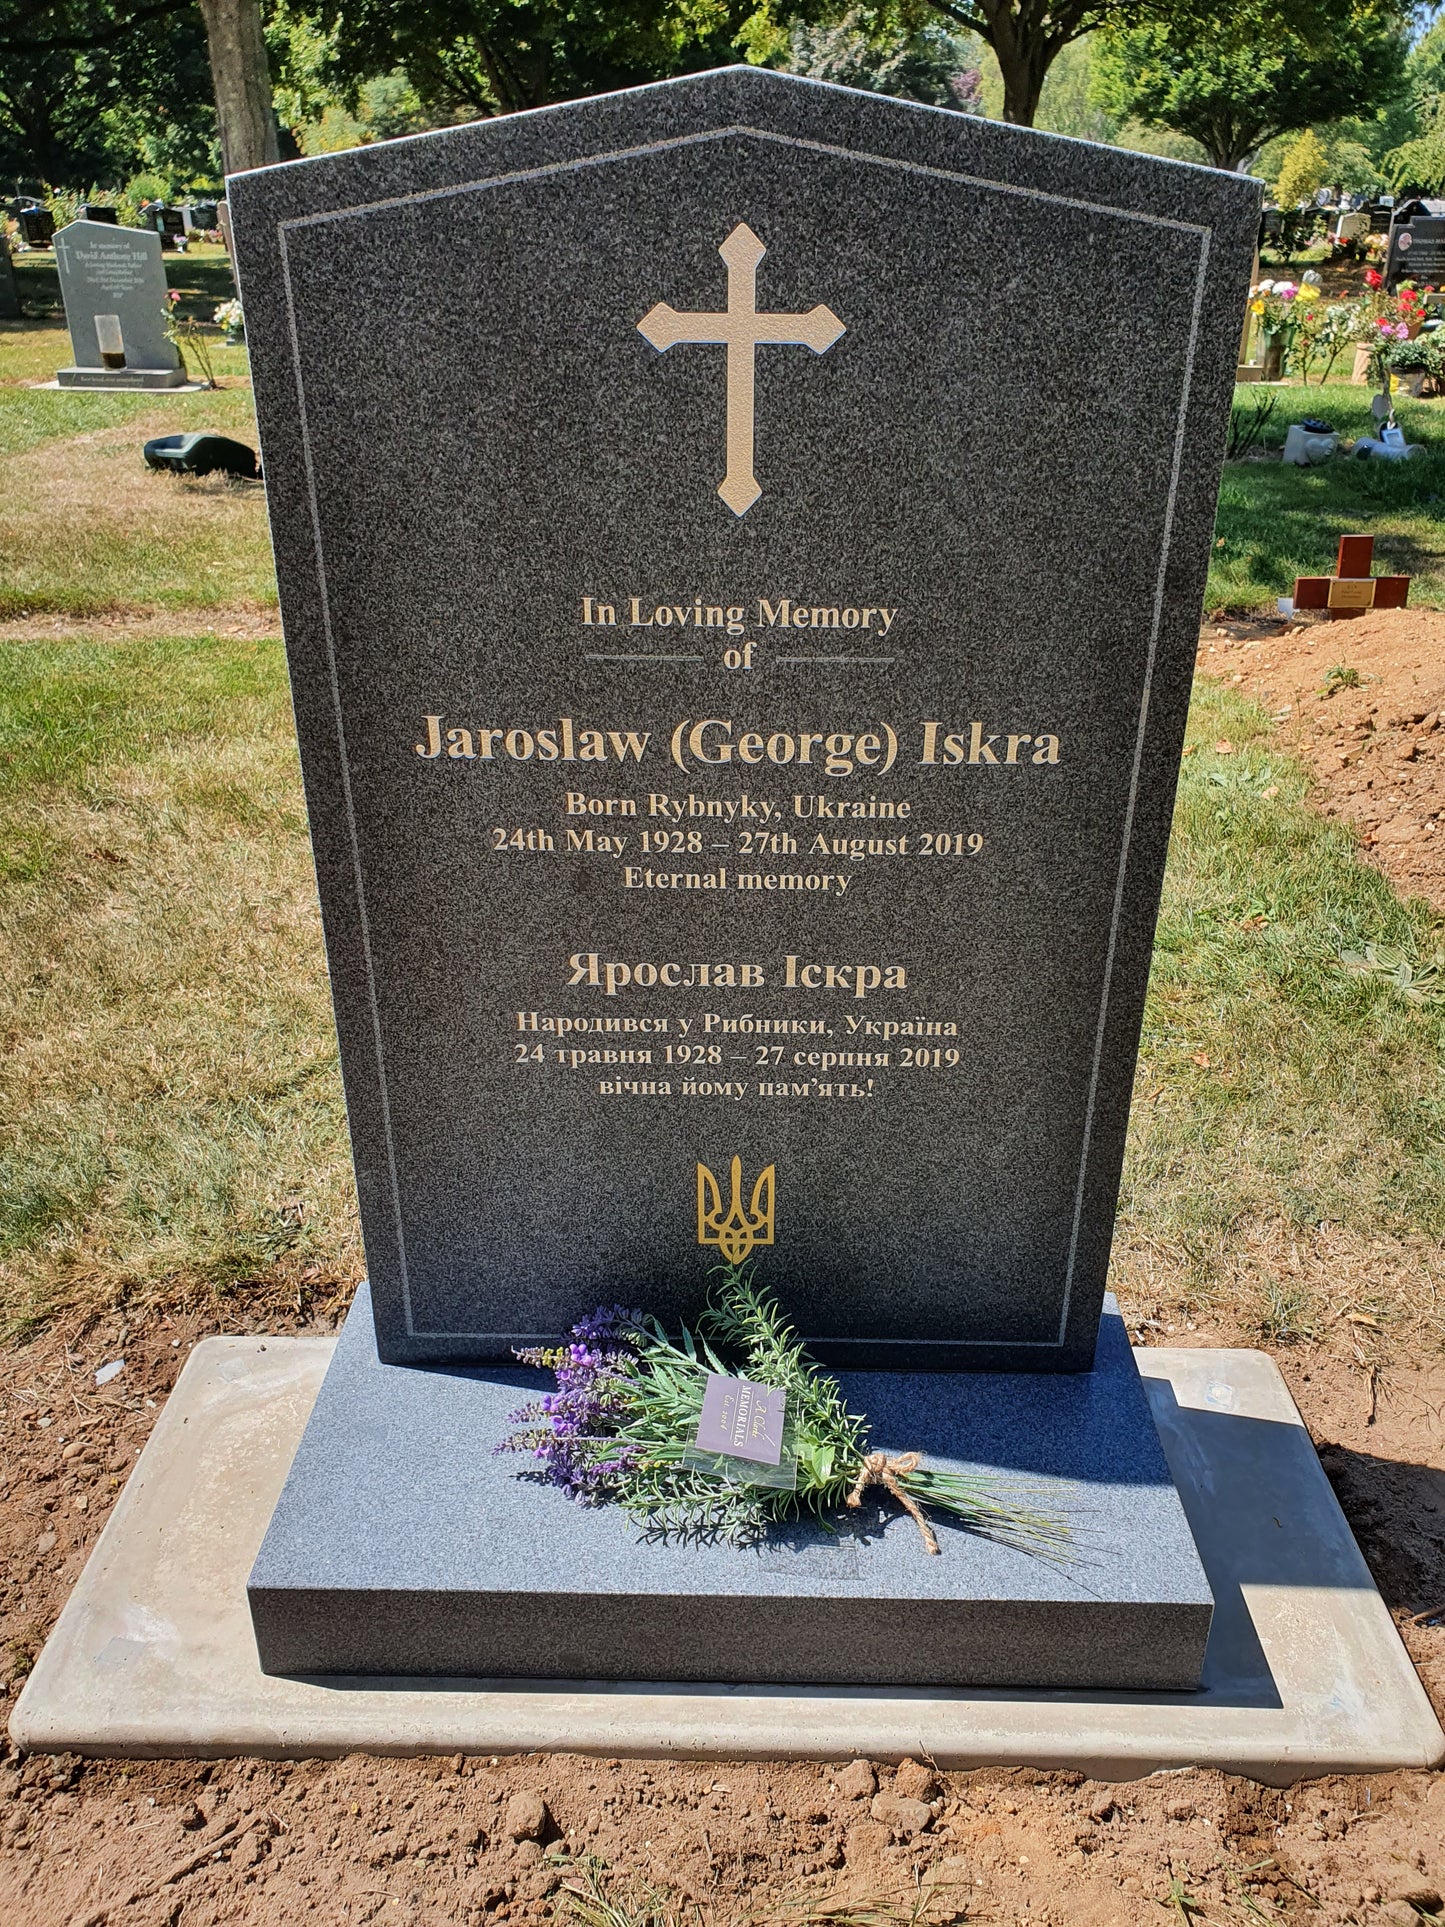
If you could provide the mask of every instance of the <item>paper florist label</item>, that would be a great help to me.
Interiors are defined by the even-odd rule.
[[[696,1440],[699,1450],[770,1466],[781,1464],[786,1392],[742,1379],[709,1373]]]

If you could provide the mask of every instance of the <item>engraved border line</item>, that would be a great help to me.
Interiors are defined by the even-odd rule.
[[[323,628],[340,755],[343,802],[349,827],[355,885],[380,1092],[383,1128],[391,1186],[404,1309],[408,1333],[415,1336],[404,1225],[384,1058],[382,1032],[358,834],[353,803],[348,754],[342,710],[321,525],[294,302],[288,242],[283,228],[279,238],[301,427],[304,471],[315,545],[318,583],[321,594]]]

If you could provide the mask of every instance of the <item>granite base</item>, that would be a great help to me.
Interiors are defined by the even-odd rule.
[[[63,389],[130,390],[168,390],[202,385],[192,383],[183,369],[122,368],[114,369],[71,367],[57,371],[56,386]]]
[[[1063,1558],[1041,1556],[937,1520],[942,1556],[927,1556],[913,1522],[884,1494],[830,1527],[810,1520],[776,1530],[758,1548],[645,1536],[616,1508],[579,1507],[528,1473],[529,1460],[495,1453],[513,1411],[550,1384],[550,1375],[519,1369],[396,1366],[379,1361],[366,1293],[356,1300],[250,1577],[249,1597],[262,1668],[270,1673],[1174,1689],[1198,1687],[1213,1601],[1116,1308],[1105,1311],[1094,1372],[1080,1375],[840,1373],[850,1406],[869,1415],[876,1446],[922,1452],[931,1465],[980,1473],[993,1488],[1067,1521],[1071,1543]]]

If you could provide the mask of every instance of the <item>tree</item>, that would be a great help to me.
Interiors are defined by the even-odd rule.
[[[474,115],[492,115],[645,83],[674,74],[717,66],[736,59],[735,42],[753,8],[741,0],[586,0],[404,0],[320,0],[320,18],[333,39],[337,75],[352,91],[368,78],[403,67],[424,100],[442,107],[459,105]]]
[[[143,20],[105,0],[66,0],[39,8],[32,0],[0,0],[0,173],[38,188],[45,183],[81,188],[104,183],[120,185],[142,168],[208,179],[215,173],[215,122],[202,21],[193,5],[148,6]]]
[[[1170,17],[1112,29],[1103,36],[1095,66],[1100,102],[1120,117],[1175,130],[1199,141],[1213,165],[1233,172],[1278,135],[1380,106],[1402,87],[1408,27],[1401,0],[1320,0],[1307,14],[1282,12],[1279,0],[1237,0],[1226,20],[1190,11],[1172,11]]]
[[[963,111],[980,112],[980,77],[976,61],[968,59],[969,43],[961,40],[938,22],[925,22],[921,27],[894,23],[881,28],[856,6],[839,20],[811,25],[799,21],[792,26],[785,70],[837,84]]]
[[[1003,118],[1016,124],[1033,126],[1043,85],[1055,60],[1066,47],[1117,17],[1135,10],[1132,0],[927,0],[953,27],[979,36],[995,53],[1004,87]]]
[[[1328,157],[1325,147],[1313,129],[1306,128],[1286,149],[1275,188],[1275,197],[1281,209],[1291,210],[1313,202],[1317,192],[1329,178]]]
[[[110,105],[124,106],[133,75],[141,74],[152,88],[164,91],[161,59],[176,37],[196,24],[195,0],[0,0],[0,57],[6,74],[2,91],[14,138],[33,140],[31,168],[40,167],[69,127],[83,148],[97,143],[95,123]],[[279,158],[259,0],[200,0],[225,169],[238,172]],[[77,98],[47,106],[38,100],[34,76],[43,71],[53,77],[62,72]],[[63,163],[73,179],[77,156],[73,147]]]
[[[258,0],[198,0],[206,28],[225,173],[232,174],[276,162],[280,157],[267,51]]]
[[[1436,21],[1410,52],[1406,74],[1408,93],[1394,141],[1382,157],[1382,170],[1396,191],[1415,185],[1435,194],[1445,189],[1445,17]]]

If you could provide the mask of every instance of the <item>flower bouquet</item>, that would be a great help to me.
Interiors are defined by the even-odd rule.
[[[649,1530],[715,1537],[740,1546],[758,1541],[768,1527],[807,1512],[824,1519],[841,1508],[858,1508],[868,1487],[880,1486],[913,1518],[927,1553],[941,1550],[924,1508],[942,1513],[966,1529],[1044,1556],[1061,1558],[1069,1538],[1061,1518],[1017,1504],[980,1476],[926,1467],[916,1451],[891,1455],[871,1448],[867,1419],[849,1410],[838,1384],[807,1353],[777,1305],[742,1269],[728,1269],[696,1333],[684,1327],[674,1339],[654,1317],[617,1306],[601,1309],[574,1327],[570,1345],[517,1351],[520,1361],[554,1371],[557,1389],[512,1414],[513,1432],[496,1451],[532,1453],[544,1478],[581,1502],[617,1504]],[[711,1449],[703,1419],[720,1381],[754,1395],[753,1407],[782,1415],[772,1464]]]

